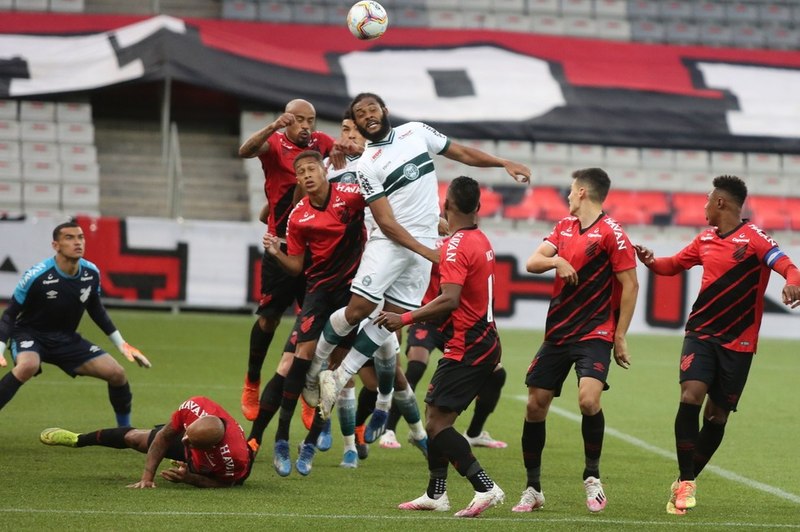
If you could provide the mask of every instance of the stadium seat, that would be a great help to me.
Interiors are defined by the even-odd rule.
[[[652,148],[642,148],[641,153],[641,164],[644,169],[675,169],[675,153],[672,149]]]
[[[534,145],[534,158],[538,163],[547,162],[565,163],[569,161],[569,144],[546,142],[536,142]]]
[[[93,163],[97,161],[97,151],[95,145],[83,144],[59,144],[58,148],[59,154],[59,160],[65,163],[75,162],[76,163]]]
[[[766,43],[769,48],[791,50],[797,50],[800,46],[800,30],[797,28],[791,28],[777,25],[765,28]]]
[[[0,99],[0,120],[17,120],[18,116],[18,102],[15,100],[10,100]]]
[[[532,21],[528,15],[517,13],[496,13],[492,16],[494,20],[493,25],[495,29],[514,32],[530,32]]]
[[[708,152],[701,150],[682,149],[684,150],[676,150],[675,155],[675,160],[676,168],[680,170],[701,170],[705,171],[709,170],[709,161]]]
[[[61,179],[61,174],[60,163],[57,161],[31,160],[33,161],[23,161],[22,166],[22,175],[23,179],[26,183],[31,182],[35,182],[58,183]]]
[[[612,189],[627,190],[643,190],[649,188],[649,182],[646,171],[638,168],[617,168],[609,166],[604,168],[610,177]]]
[[[305,3],[293,4],[291,9],[293,21],[304,24],[325,24],[327,21],[327,14],[324,6],[317,5],[309,2],[303,2]]]
[[[79,212],[83,213],[87,211],[94,212],[99,211],[99,186],[90,184],[64,184],[62,188],[62,209],[68,213]]]
[[[326,7],[326,24],[333,25],[341,25],[343,20],[345,21],[349,10],[349,6],[345,5],[331,5]]]
[[[612,146],[605,148],[605,162],[609,167],[638,168],[640,164],[640,153],[637,148]]]
[[[22,166],[20,160],[8,160],[0,159],[0,181],[8,182],[9,181],[15,181],[22,182]]]
[[[432,28],[453,29],[457,29],[463,27],[463,17],[461,12],[456,10],[449,10],[437,9],[428,11],[428,27]]]
[[[666,1],[659,2],[659,14],[662,19],[668,22],[672,22],[683,21],[692,19],[693,15],[692,3],[685,0],[668,0]]]
[[[759,13],[758,6],[749,2],[742,2],[738,1],[725,5],[725,11],[727,20],[732,23],[742,23],[757,24],[759,21]]]
[[[652,20],[660,17],[659,6],[657,0],[632,0],[628,2],[628,13],[631,19],[647,19]]]
[[[770,231],[786,230],[790,224],[790,217],[786,200],[782,197],[768,196],[749,195],[744,206],[751,212],[751,221],[763,229]]]
[[[675,193],[672,197],[673,209],[673,224],[681,226],[693,226],[700,227],[708,225],[705,216],[705,205],[707,201],[707,195],[696,193]]]
[[[22,148],[21,152],[23,160],[30,161],[38,160],[53,161],[58,161],[59,157],[58,144],[51,142],[28,142],[22,142]]]
[[[595,0],[595,16],[599,19],[611,19],[625,22],[628,15],[627,0]]]
[[[449,182],[439,181],[438,184],[438,190],[439,204],[440,212],[443,213],[444,211],[444,202],[446,198],[446,194],[449,186]]]
[[[648,183],[648,188],[656,190],[671,192],[679,192],[685,190],[684,177],[684,173],[669,169],[658,169],[654,170],[645,170]]]
[[[593,4],[592,0],[561,0],[561,15],[571,17],[578,17],[589,18],[593,16]]]
[[[22,208],[22,190],[23,186],[21,182],[4,181],[0,180],[0,215],[19,212]]]
[[[57,134],[56,123],[51,121],[21,121],[19,124],[19,138],[24,141],[53,142],[57,140]]]
[[[592,144],[572,144],[570,150],[570,161],[577,167],[601,167],[605,165],[605,155],[603,146]]]
[[[503,199],[501,194],[487,187],[481,186],[480,210],[479,215],[486,218],[494,216],[502,211],[503,205]]]
[[[748,172],[781,172],[781,155],[772,153],[752,152],[746,154],[746,164]]]
[[[255,1],[247,0],[223,0],[222,9],[222,17],[227,19],[242,20],[255,20],[257,13],[257,4]]]
[[[400,27],[425,27],[428,23],[428,13],[426,10],[418,8],[401,8],[395,11],[393,23]]]
[[[710,153],[711,159],[711,168],[715,174],[732,174],[742,176],[745,172],[745,156],[743,152],[713,151]]]
[[[530,164],[533,160],[533,146],[529,141],[507,140],[501,140],[497,142],[496,155],[502,158],[510,159],[525,164]]]
[[[682,178],[684,186],[683,190],[689,192],[701,193],[705,195],[711,190],[712,186],[713,175],[708,171],[698,171],[685,171]]]
[[[15,160],[19,160],[21,151],[19,142],[15,141],[0,140],[0,160],[7,161]]]
[[[564,23],[563,18],[556,16],[533,16],[531,20],[531,32],[550,35],[561,35],[565,34]]]
[[[20,120],[25,121],[55,121],[56,117],[55,112],[56,104],[52,102],[40,101],[21,101],[19,107],[19,112]]]
[[[702,1],[694,2],[692,9],[692,19],[701,23],[722,24],[726,22],[725,5],[717,1],[712,1],[704,0]]]
[[[781,4],[770,1],[769,3],[764,3],[758,6],[758,19],[762,24],[767,23],[774,23],[778,24],[791,22],[792,16],[790,5]]]
[[[93,162],[70,162],[61,164],[61,178],[64,183],[99,184],[99,168],[97,163]]]
[[[782,157],[782,167],[784,175],[800,176],[800,155],[792,154],[784,154]],[[796,189],[799,187],[795,187]]]
[[[92,112],[90,103],[74,102],[59,102],[56,106],[56,120],[59,122],[78,122],[91,123],[92,119]]]
[[[48,5],[48,0],[14,0],[15,8],[18,11],[47,11],[49,6]]]
[[[682,21],[674,21],[666,23],[665,38],[668,43],[680,45],[686,45],[696,43],[700,40],[700,28],[695,24]]]
[[[491,8],[496,14],[502,13],[515,14],[520,15],[525,14],[525,6],[526,0],[491,0]]]
[[[657,21],[651,20],[633,20],[631,24],[631,33],[632,39],[636,41],[656,43],[661,43],[665,41],[666,30],[664,25]]]
[[[766,44],[766,33],[760,27],[753,23],[735,24],[731,26],[733,45],[737,47],[746,48],[763,48]]]
[[[564,34],[577,37],[588,38],[592,38],[597,36],[597,27],[596,22],[594,19],[587,17],[562,17],[563,23]]]
[[[528,0],[528,12],[536,18],[543,15],[554,16],[558,16],[560,13],[560,0]]]
[[[54,12],[77,13],[85,12],[85,0],[50,0],[50,10]]]
[[[63,143],[86,144],[94,144],[94,127],[91,123],[73,122],[62,122],[57,124],[57,137],[58,141]]]
[[[730,46],[732,42],[732,33],[730,27],[719,23],[712,22],[699,25],[699,42],[702,44],[712,46]]]
[[[521,201],[517,204],[507,206],[504,210],[503,217],[516,221],[542,219],[550,221],[555,221],[569,215],[567,204],[565,198],[559,190],[553,187],[541,186],[527,189]]]
[[[788,198],[786,200],[789,218],[790,228],[793,231],[800,231],[800,198]]]
[[[24,207],[26,211],[30,208],[35,208],[60,209],[60,184],[56,183],[25,183],[23,186],[23,197]]]
[[[746,181],[749,194],[753,194],[784,197],[789,196],[792,189],[792,179],[788,176],[781,175],[779,172],[761,173],[752,172],[748,174]]]
[[[534,182],[535,186],[543,185],[564,188],[571,186],[571,176],[572,172],[571,167],[564,164],[546,164],[542,165],[537,165],[534,171]]]
[[[631,38],[631,32],[630,23],[624,20],[606,19],[597,19],[596,23],[597,31],[597,37],[604,39],[613,40],[629,41]]]

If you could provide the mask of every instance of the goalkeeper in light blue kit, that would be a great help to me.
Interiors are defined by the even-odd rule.
[[[0,366],[6,367],[7,362],[3,354],[8,343],[15,366],[0,381],[0,410],[8,403],[23,384],[42,371],[41,364],[45,362],[58,366],[70,376],[91,376],[108,382],[108,395],[119,426],[130,426],[132,396],[125,371],[117,361],[100,347],[82,338],[76,331],[85,310],[128,360],[146,368],[151,364],[144,355],[125,341],[108,315],[100,299],[100,271],[94,264],[82,258],[85,250],[84,233],[76,222],[66,222],[54,228],[52,246],[56,254],[29,269],[18,283],[10,303],[0,318]]]

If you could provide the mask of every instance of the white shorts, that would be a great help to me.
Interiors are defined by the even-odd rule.
[[[358,270],[352,282],[351,291],[376,304],[385,298],[389,302],[408,310],[412,310],[418,308],[428,287],[432,265],[427,259],[385,238],[369,239],[365,247]],[[434,249],[436,238],[417,238],[424,245]]]

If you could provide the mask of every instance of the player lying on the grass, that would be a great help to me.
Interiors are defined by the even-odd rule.
[[[489,508],[501,503],[505,493],[487,474],[472,453],[469,442],[452,427],[459,414],[465,410],[491,376],[501,357],[501,346],[493,316],[494,252],[487,237],[477,226],[480,192],[478,182],[462,175],[451,182],[445,200],[445,213],[453,234],[442,245],[440,261],[441,294],[424,306],[402,314],[383,311],[374,323],[391,331],[413,323],[446,317],[441,328],[446,337],[444,353],[431,380],[426,397],[426,428],[429,437],[428,450],[429,483],[426,492],[418,498],[400,505],[399,509],[447,511],[450,507],[446,491],[448,462],[473,485],[476,493],[469,505],[454,515],[461,517],[476,517]]]
[[[685,328],[686,332],[679,365],[681,394],[674,427],[679,477],[671,486],[671,495],[666,508],[667,513],[681,515],[696,505],[696,478],[709,461],[721,443],[730,412],[735,411],[744,388],[757,347],[758,336],[764,310],[764,296],[772,270],[776,271],[787,280],[782,292],[783,303],[793,309],[800,304],[800,272],[774,241],[757,226],[742,218],[742,208],[747,196],[747,187],[739,177],[726,175],[713,178],[713,189],[708,195],[705,212],[710,228],[704,230],[687,246],[674,256],[655,258],[651,249],[636,245],[637,256],[646,267],[658,275],[675,275],[698,265],[703,267],[702,283]],[[704,400],[703,424],[701,430],[698,420]]]
[[[162,471],[161,477],[173,483],[184,483],[203,488],[229,487],[242,484],[250,473],[255,453],[247,445],[242,427],[218,404],[207,397],[195,396],[184,401],[173,414],[167,424],[153,429],[137,429],[130,427],[109,428],[80,434],[59,428],[45,429],[40,435],[40,441],[45,444],[72,447],[101,446],[118,449],[130,448],[147,454],[145,466],[140,481],[127,486],[131,488],[156,488],[155,475],[160,462],[166,458],[171,459],[173,467]]]
[[[57,226],[52,233],[52,246],[56,255],[30,268],[21,278],[7,307],[0,318],[0,367],[8,365],[3,355],[9,339],[15,367],[0,380],[0,410],[10,401],[22,385],[42,371],[42,363],[46,362],[57,366],[70,376],[91,376],[108,382],[108,396],[119,426],[130,425],[132,395],[125,370],[114,358],[98,346],[84,339],[76,331],[85,311],[128,360],[146,368],[150,368],[150,362],[140,351],[126,342],[111,320],[100,299],[101,288],[100,273],[96,265],[84,259],[85,245],[84,233],[76,222],[66,222]]]

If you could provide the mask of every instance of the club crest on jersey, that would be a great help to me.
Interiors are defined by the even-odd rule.
[[[403,174],[405,178],[411,181],[418,179],[420,175],[419,168],[415,164],[411,163],[407,163],[403,168]]]

